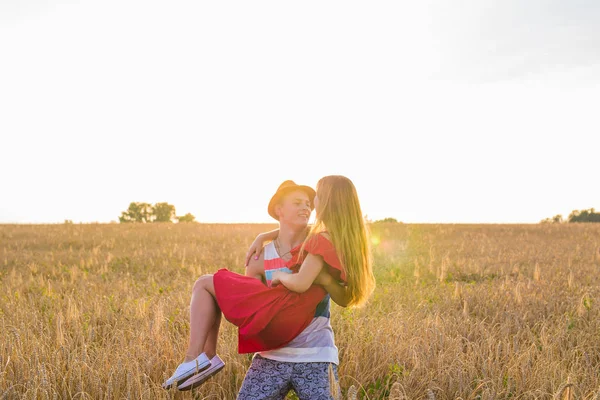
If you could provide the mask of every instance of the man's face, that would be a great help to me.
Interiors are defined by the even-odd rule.
[[[288,194],[283,197],[281,203],[277,207],[278,214],[280,223],[284,223],[289,225],[302,226],[306,226],[310,217],[311,211],[311,205],[309,196],[303,191],[297,190]]]

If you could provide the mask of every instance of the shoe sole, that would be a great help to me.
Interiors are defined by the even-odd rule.
[[[196,381],[195,381],[188,385],[186,385],[187,381],[194,379],[194,377],[191,377],[187,380],[182,385],[178,387],[178,390],[183,391],[187,391],[195,388],[198,387],[204,383],[219,372],[225,367],[225,363],[217,368],[209,374]]]
[[[204,371],[210,367],[211,366],[210,361],[205,367],[191,370],[188,375],[185,375],[176,380],[175,380],[169,385],[162,385],[162,388],[166,390],[170,389],[171,387],[176,386],[178,382],[184,382],[196,375]]]

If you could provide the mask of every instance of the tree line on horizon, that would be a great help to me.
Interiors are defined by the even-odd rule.
[[[197,222],[194,215],[188,213],[182,216],[177,216],[175,206],[165,202],[156,203],[153,205],[149,203],[141,202],[131,202],[127,210],[122,212],[119,218],[119,223],[141,223],[164,222]],[[540,221],[541,224],[551,223],[555,224],[560,223],[600,223],[600,212],[596,212],[595,208],[591,208],[586,210],[573,210],[565,220],[560,213],[550,218],[546,218]],[[394,218],[389,218],[373,221],[369,220],[365,215],[366,222],[375,224],[384,223],[402,223]]]
[[[182,216],[177,216],[175,206],[165,202],[156,203],[153,205],[143,202],[131,202],[127,210],[122,212],[119,218],[119,223],[143,223],[164,222],[171,223],[176,221],[179,222],[196,222],[195,216],[190,213],[188,213]]]
[[[542,223],[600,223],[600,213],[595,212],[594,208],[586,210],[573,210],[568,216],[567,220],[564,220],[562,215],[558,214],[551,218],[547,218],[539,222]]]

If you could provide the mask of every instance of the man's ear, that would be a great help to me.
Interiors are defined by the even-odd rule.
[[[276,204],[274,209],[276,216],[277,214],[278,219],[281,218],[281,208],[282,208],[281,204]]]

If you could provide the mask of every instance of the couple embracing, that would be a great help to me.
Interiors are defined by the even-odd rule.
[[[199,386],[224,368],[224,363],[216,352],[221,315],[238,327],[238,353],[256,353],[238,394],[238,399],[284,399],[290,390],[294,390],[300,399],[334,399],[340,395],[337,380],[338,351],[330,323],[330,298],[342,307],[360,306],[368,300],[375,287],[368,235],[355,187],[349,179],[343,176],[326,176],[317,183],[316,190],[290,181],[282,182],[268,205],[268,213],[279,222],[279,229],[258,235],[248,252],[246,274],[241,275],[222,268],[214,274],[201,276],[194,285],[190,305],[190,336],[185,358],[163,385],[166,390],[175,386],[180,390],[188,390]],[[315,222],[309,230],[308,221],[313,208],[316,212]],[[271,241],[264,249],[262,244]]]

